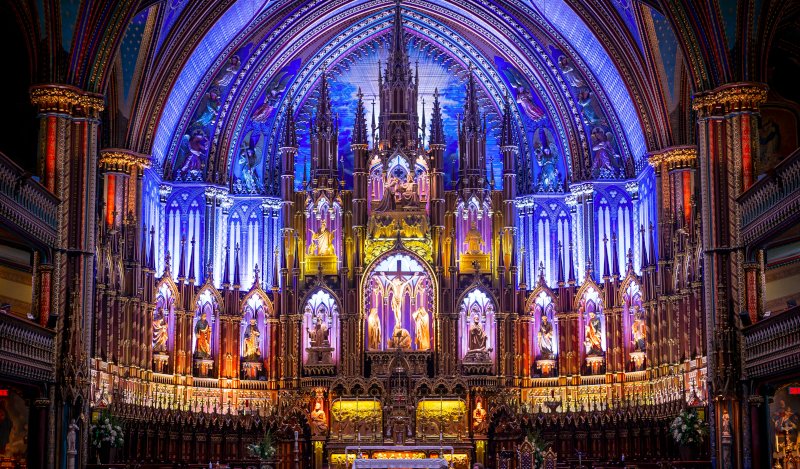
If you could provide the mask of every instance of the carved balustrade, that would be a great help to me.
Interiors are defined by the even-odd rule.
[[[55,382],[54,332],[29,321],[5,314],[0,314],[0,368],[0,375],[11,378],[38,383],[43,382]]]

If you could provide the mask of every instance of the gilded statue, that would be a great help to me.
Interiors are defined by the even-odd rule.
[[[487,413],[483,407],[482,403],[479,399],[476,403],[475,408],[473,412],[473,427],[474,431],[481,433],[485,432],[487,429],[487,419],[486,421]]]
[[[207,315],[204,311],[197,321],[194,328],[195,338],[195,350],[194,354],[196,358],[205,359],[211,358],[211,326],[207,319]]]
[[[329,329],[321,317],[317,317],[313,328],[309,328],[307,332],[308,332],[311,347],[330,347],[329,336]]]
[[[153,352],[164,352],[167,350],[168,332],[168,324],[163,309],[159,307],[154,314],[153,325]]]
[[[320,229],[316,232],[312,229],[308,229],[311,233],[311,240],[308,249],[308,255],[316,255],[323,256],[334,255],[333,242],[333,232],[327,229],[327,221],[323,218],[320,222]]]
[[[481,233],[477,228],[477,223],[473,220],[469,229],[465,235],[464,244],[467,254],[484,254],[485,242]]]
[[[646,344],[647,326],[645,322],[643,312],[639,305],[634,305],[634,318],[631,327],[633,346],[634,351],[643,352],[646,350]]]
[[[429,314],[425,307],[420,307],[412,314],[415,324],[415,338],[417,350],[425,351],[430,349],[430,326],[429,328],[430,319]]]
[[[553,349],[553,324],[549,321],[548,316],[544,313],[542,313],[538,334],[539,346],[541,357],[547,359],[552,358],[554,352]]]
[[[413,276],[404,282],[400,276],[397,276],[389,279],[384,272],[380,272],[387,286],[391,291],[392,296],[391,301],[391,305],[395,320],[395,328],[402,327],[402,308],[404,301],[404,296],[405,288],[410,285],[417,275],[416,271]]]
[[[323,408],[321,399],[317,399],[314,405],[314,407],[309,416],[309,425],[313,435],[324,435],[328,429],[327,417]]]
[[[381,323],[377,308],[373,307],[370,311],[368,318],[368,350],[380,350],[381,346]]]
[[[411,350],[411,339],[410,334],[407,330],[403,328],[398,325],[396,325],[389,343],[390,348],[395,349]]]
[[[261,356],[261,352],[259,343],[260,333],[257,326],[255,318],[251,318],[244,334],[244,342],[243,340],[244,349],[243,358],[246,360],[258,360]]]
[[[469,334],[468,351],[473,352],[481,352],[486,351],[488,338],[482,326],[478,315],[474,315],[472,324],[469,330]]]
[[[587,355],[601,355],[603,351],[602,347],[601,324],[600,320],[594,311],[590,311],[588,315],[589,319],[585,327],[585,347]]]

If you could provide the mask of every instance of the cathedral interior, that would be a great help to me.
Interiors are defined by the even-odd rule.
[[[800,469],[800,113],[800,1],[775,0],[12,0],[0,2],[0,38],[9,70],[0,77],[11,110],[0,117],[0,468],[270,468],[647,468]]]

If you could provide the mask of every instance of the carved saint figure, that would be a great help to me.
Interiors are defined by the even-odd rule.
[[[395,276],[390,280],[384,272],[380,272],[388,288],[391,292],[391,305],[395,320],[395,328],[402,327],[402,309],[404,301],[404,293],[407,286],[411,284],[417,275],[416,271],[407,281],[403,281],[401,276]]]
[[[616,165],[617,160],[611,140],[611,132],[605,132],[601,127],[596,127],[591,131],[592,144],[592,148],[594,155],[594,159],[592,167],[592,174],[595,176],[600,176],[602,172],[608,172],[613,177],[619,176],[619,172]]]
[[[311,347],[327,347],[330,345],[329,338],[329,329],[321,317],[317,317],[313,328],[309,328],[308,331]]]
[[[325,256],[334,254],[333,247],[333,232],[327,229],[327,221],[323,218],[320,223],[319,231],[315,232],[310,229],[312,235],[310,244],[308,248],[308,255],[316,255]]]
[[[544,129],[540,129],[539,133],[540,137],[540,142],[535,150],[535,154],[537,161],[541,168],[537,182],[537,189],[540,191],[556,191],[561,183],[561,175],[557,168],[557,158],[554,143],[550,142]]]
[[[373,307],[370,311],[368,318],[368,350],[380,350],[381,346],[381,323],[377,308]]]
[[[255,318],[249,320],[249,324],[245,330],[244,337],[244,350],[243,357],[247,360],[258,360],[261,356],[261,352],[259,343],[260,333],[257,326]]]
[[[313,435],[322,435],[328,431],[327,417],[322,405],[322,400],[318,398],[315,403],[313,409],[310,413],[309,420],[309,424]]]
[[[199,320],[196,322],[194,330],[195,336],[195,352],[194,354],[196,358],[207,359],[211,357],[211,327],[207,319],[207,314],[203,312]]]
[[[469,229],[464,238],[464,244],[467,254],[482,254],[485,247],[485,242],[481,233],[477,228],[476,220],[473,220]]]
[[[411,340],[410,333],[405,329],[399,326],[395,326],[392,336],[389,342],[389,347],[395,349],[397,348],[405,350],[409,350],[411,347]]]
[[[195,124],[206,127],[212,124],[215,120],[219,112],[221,105],[220,89],[216,86],[212,86],[206,96],[206,107],[202,114],[198,118]]]
[[[415,322],[415,338],[417,350],[424,351],[431,349],[430,348],[429,312],[424,307],[420,307],[412,315]]]
[[[419,197],[417,184],[414,179],[413,172],[409,171],[405,182],[400,184],[400,191],[396,192],[395,195],[400,205],[406,207],[413,207],[419,205]]]
[[[598,355],[602,354],[602,350],[601,323],[599,318],[592,310],[588,314],[588,318],[589,318],[585,327],[585,347],[587,355]]]
[[[217,79],[217,85],[221,87],[226,87],[232,83],[233,79],[238,71],[240,66],[241,60],[238,55],[233,55],[229,60],[228,64],[224,71]]]
[[[208,139],[205,132],[202,128],[196,128],[188,135],[184,135],[184,144],[187,152],[184,163],[179,172],[181,177],[186,177],[191,172],[201,172],[204,166],[205,155],[208,149]]]
[[[163,352],[167,350],[168,332],[168,324],[163,309],[160,307],[156,309],[153,321],[153,352]]]
[[[567,57],[566,55],[561,55],[558,60],[558,65],[566,79],[567,82],[574,88],[579,88],[585,86],[585,82],[574,68]]]
[[[535,104],[531,92],[524,86],[518,86],[517,91],[516,102],[520,105],[523,111],[531,120],[536,121],[545,117],[544,111]]]
[[[469,330],[469,334],[468,351],[485,351],[487,347],[487,336],[480,322],[480,319],[478,315],[474,315],[472,323]]]
[[[473,427],[476,432],[486,432],[487,423],[486,419],[487,413],[482,404],[481,400],[477,400],[475,408],[473,412]]]
[[[259,158],[255,148],[250,147],[246,147],[241,149],[238,163],[241,169],[241,179],[243,187],[242,191],[250,193],[262,191],[263,187],[256,171],[256,167],[259,161]]]
[[[634,351],[643,352],[646,350],[646,343],[647,327],[645,322],[643,313],[639,305],[634,305],[634,318],[631,327],[633,346]]]
[[[538,336],[540,352],[542,358],[548,359],[553,356],[553,324],[548,319],[546,314],[542,312]]]
[[[67,435],[67,454],[76,454],[76,443],[77,431],[79,430],[79,426],[76,423],[75,419],[72,419],[69,425],[69,429]]]

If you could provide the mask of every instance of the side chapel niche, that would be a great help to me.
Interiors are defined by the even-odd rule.
[[[340,327],[338,303],[332,293],[325,289],[319,289],[308,295],[303,307],[303,328],[304,332],[303,347],[303,362],[306,371],[316,375],[323,374],[335,374],[335,368],[339,358],[339,348]]]
[[[495,319],[496,303],[489,293],[477,287],[464,293],[459,307],[459,353],[465,374],[490,374],[494,368],[496,346],[495,342],[496,332]]]

